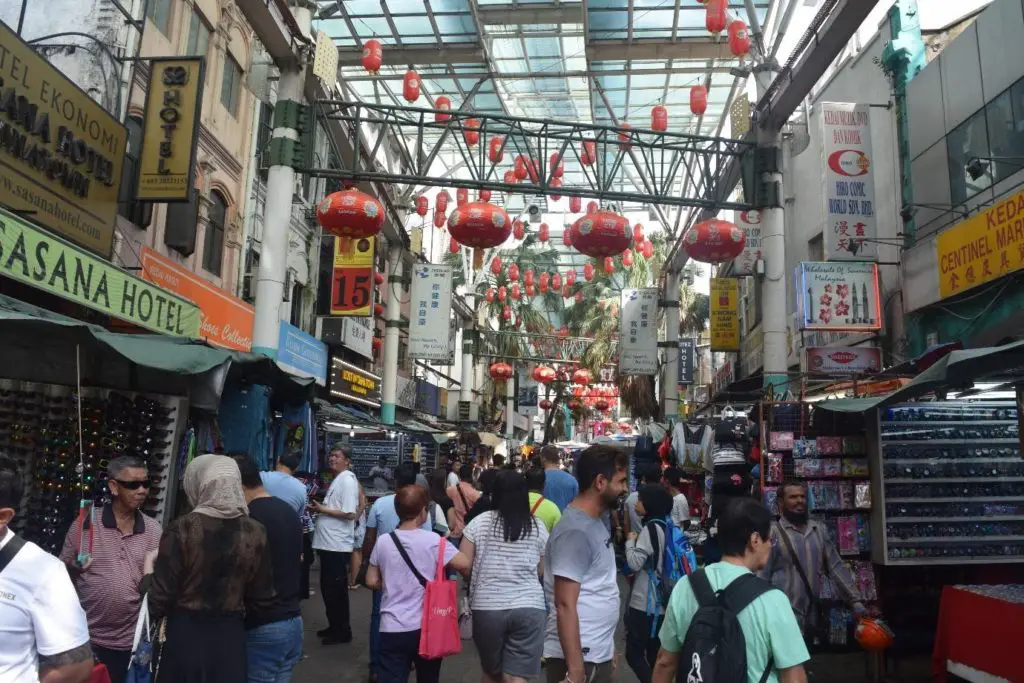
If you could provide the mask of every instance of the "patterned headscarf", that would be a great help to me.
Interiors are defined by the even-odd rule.
[[[194,512],[218,519],[229,519],[247,515],[248,511],[243,494],[240,473],[237,465],[230,457],[214,454],[207,454],[196,457],[186,468],[183,479],[184,490]]]

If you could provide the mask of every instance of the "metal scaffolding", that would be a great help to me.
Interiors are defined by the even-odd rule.
[[[550,335],[491,330],[480,330],[479,348],[475,353],[476,357],[498,360],[509,360],[518,362],[541,363],[579,364],[584,353],[595,340],[584,337],[566,337]],[[520,341],[533,355],[517,356],[499,351],[510,340]],[[612,341],[612,357],[617,351],[618,341]]]
[[[309,175],[363,181],[453,187],[521,194],[576,196],[610,202],[637,202],[684,207],[747,210],[753,207],[738,201],[720,201],[714,194],[720,172],[754,150],[752,142],[715,137],[653,131],[559,121],[453,111],[448,122],[436,123],[434,109],[331,100],[317,101],[317,115],[343,123],[353,136],[368,122],[376,125],[369,155],[354,152],[340,158],[340,168],[302,168],[297,171]],[[410,143],[414,172],[384,170],[374,160],[387,139],[403,139]],[[447,141],[455,147],[470,177],[461,178],[434,171],[434,163]],[[536,182],[506,183],[503,176],[519,154],[539,165]],[[564,186],[552,188],[553,171],[548,160],[553,153],[581,172],[566,177]],[[674,193],[680,173],[685,172],[684,155],[700,173],[692,175],[681,194]],[[632,192],[623,190],[625,176],[642,178],[647,192]],[[490,141],[499,135],[502,160],[493,164],[489,157]],[[584,163],[584,144],[593,144],[596,152],[593,163]],[[470,147],[465,138],[471,124],[479,135],[479,141]]]

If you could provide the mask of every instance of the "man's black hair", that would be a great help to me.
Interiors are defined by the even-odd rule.
[[[396,491],[405,486],[416,485],[416,479],[417,471],[413,462],[402,462],[395,470],[395,485]]]
[[[460,466],[458,473],[460,480],[472,484],[473,478],[473,465],[467,462]]]
[[[664,476],[667,482],[673,487],[679,489],[684,481],[684,477],[682,471],[675,467],[670,467],[664,471]]]
[[[777,495],[780,502],[785,498],[787,488],[799,488],[806,489],[806,482],[799,480],[791,479],[787,479],[780,484],[777,490]]]
[[[540,468],[532,468],[525,474],[526,478],[528,490],[532,492],[542,492],[545,485],[546,474],[544,469]]]
[[[769,541],[771,524],[773,519],[771,512],[759,502],[749,497],[736,497],[728,502],[718,516],[718,543],[723,556],[744,556],[751,534],[757,533],[765,542]]]
[[[659,465],[655,463],[643,463],[637,466],[636,474],[641,483],[655,484],[659,483],[662,475],[662,471]]]
[[[297,471],[300,465],[302,457],[301,453],[297,451],[288,452],[281,455],[278,460],[278,464],[283,466],[290,470],[293,473]]]
[[[16,462],[10,457],[0,455],[0,508],[11,508],[17,512],[24,493],[24,481]]]
[[[607,446],[598,445],[590,447],[582,451],[575,466],[575,473],[581,492],[590,489],[599,475],[604,475],[606,479],[611,480],[618,470],[625,470],[628,465],[628,459],[623,451]]]
[[[263,485],[258,466],[253,459],[248,453],[240,452],[234,452],[229,455],[237,463],[241,476],[241,482],[244,487],[249,489],[261,487]]]

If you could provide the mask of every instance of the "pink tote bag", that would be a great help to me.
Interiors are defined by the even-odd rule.
[[[438,557],[434,580],[427,582],[425,586],[424,605],[419,646],[419,655],[426,659],[438,659],[461,652],[461,641],[458,620],[457,582],[445,578],[444,563],[445,549],[448,541],[442,536],[439,540]]]

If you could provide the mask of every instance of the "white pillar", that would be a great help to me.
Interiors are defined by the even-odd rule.
[[[383,373],[381,393],[381,420],[383,424],[395,425],[395,407],[397,391],[397,381],[399,337],[401,281],[403,269],[401,243],[389,247],[387,267],[388,275],[385,314],[385,328],[383,359]]]
[[[515,398],[515,383],[514,374],[506,382],[506,439],[510,441],[509,446],[511,449],[511,441],[514,437]]]
[[[787,288],[784,225],[784,210],[782,206],[774,207],[761,207],[762,233],[762,251],[765,268],[765,274],[760,283],[762,295],[762,325],[764,344],[763,387],[774,387],[776,396],[786,391],[788,381],[788,340],[786,306],[789,293]],[[759,145],[776,149],[781,168],[782,154],[779,132],[774,131],[761,131]],[[762,183],[776,185],[779,205],[783,203],[783,175],[780,171],[762,173]]]
[[[460,402],[471,402],[473,398],[474,375],[473,371],[474,367],[473,356],[471,350],[475,341],[475,319],[470,321],[463,327],[462,338],[462,359],[459,398]],[[475,297],[471,294],[466,294],[465,300],[471,311],[475,312]]]
[[[273,357],[277,354],[279,325],[287,270],[288,245],[295,172],[291,164],[276,164],[269,167],[263,238],[256,286],[255,319],[253,337],[253,350]],[[301,103],[303,99],[304,64],[281,69],[278,91],[278,105],[287,102]],[[291,9],[303,35],[310,35],[312,20],[312,10],[304,3],[298,3]],[[280,127],[273,130],[272,137],[298,141],[299,135],[294,128]]]
[[[665,313],[666,335],[664,374],[662,378],[663,394],[664,399],[662,409],[665,420],[678,415],[678,390],[679,336],[680,314],[679,305],[680,283],[680,272],[667,271],[665,275],[665,289],[663,295]]]

